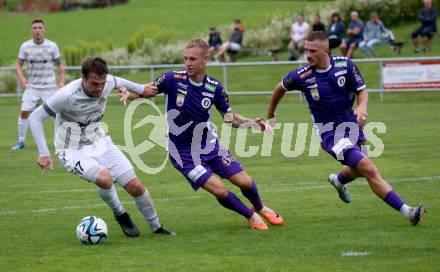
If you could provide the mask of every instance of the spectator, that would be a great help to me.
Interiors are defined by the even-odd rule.
[[[211,58],[213,58],[213,56],[221,45],[222,43],[221,35],[219,31],[217,31],[215,27],[210,27],[209,39],[208,42],[209,48],[208,50],[210,59]]]
[[[228,42],[223,43],[219,48],[219,52],[215,55],[215,59],[217,60],[224,61],[224,55],[227,51],[231,51],[235,53],[237,53],[240,51],[243,38],[243,35],[244,29],[241,23],[241,20],[237,19],[235,20],[234,21],[234,29]]]
[[[363,32],[364,26],[363,22],[359,19],[359,15],[357,11],[353,11],[350,13],[351,21],[348,26],[347,33],[346,31],[347,38],[342,41],[341,48],[342,54],[349,58],[352,58],[354,51],[358,46],[359,44],[363,39]]]
[[[418,36],[422,36],[424,45],[423,51],[425,52],[430,50],[430,43],[433,36],[433,33],[437,32],[437,27],[436,23],[437,15],[437,10],[432,7],[432,0],[423,0],[424,8],[420,9],[418,19],[421,23],[421,26],[414,31],[411,36],[413,45],[415,49],[415,53],[421,52],[418,46]]]
[[[340,14],[338,12],[334,12],[331,17],[331,22],[328,29],[328,33],[329,45],[330,49],[332,49],[340,46],[341,43],[344,36],[344,25],[341,18]]]
[[[290,46],[291,52],[291,56],[288,60],[297,60],[299,57],[304,51],[305,39],[308,34],[310,30],[310,26],[309,25],[304,19],[304,15],[302,14],[298,14],[297,18],[297,22],[293,23],[291,29],[291,42]]]
[[[367,23],[363,32],[363,41],[358,45],[361,51],[364,56],[371,57],[375,55],[375,52],[373,46],[379,44],[383,42],[386,35],[388,35],[388,31],[380,20],[379,16],[377,12],[371,12],[371,20],[367,22]]]
[[[312,26],[312,30],[315,31],[323,31],[324,33],[326,32],[325,25],[321,22],[321,18],[319,14],[315,14],[313,18],[314,22]]]

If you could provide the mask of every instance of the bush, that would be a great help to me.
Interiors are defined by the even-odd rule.
[[[16,76],[15,71],[0,71],[0,93],[10,93],[15,92],[15,91],[17,87],[17,80]]]
[[[387,27],[394,26],[406,21],[416,21],[419,10],[423,6],[421,0],[389,0],[385,1],[379,0],[337,0],[337,5],[345,22],[350,22],[350,12],[354,10],[358,11],[362,20],[369,21],[371,12],[376,11],[381,15],[381,20]],[[433,6],[439,6],[440,0],[433,0]]]
[[[95,42],[89,42],[81,41],[78,45],[70,46],[65,46],[62,51],[62,55],[65,61],[65,65],[72,66],[76,66],[81,65],[84,60],[88,57],[94,56],[102,53],[106,51],[114,49],[114,41],[108,41],[107,43]]]
[[[172,29],[165,28],[157,26],[150,26],[146,27],[141,27],[129,40],[127,45],[127,49],[129,53],[133,53],[137,50],[143,50],[145,54],[150,54],[153,46],[163,45],[169,43],[171,37],[174,32]]]

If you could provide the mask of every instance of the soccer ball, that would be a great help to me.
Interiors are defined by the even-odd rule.
[[[82,218],[76,229],[77,236],[80,241],[86,244],[99,244],[103,242],[107,239],[108,235],[108,230],[105,221],[98,217],[94,216],[87,216]]]

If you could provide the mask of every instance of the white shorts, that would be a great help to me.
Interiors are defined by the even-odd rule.
[[[241,45],[237,43],[231,42],[230,43],[229,50],[236,51],[240,51],[241,47]]]
[[[129,160],[126,157],[113,143],[109,136],[106,136],[93,145],[88,145],[79,150],[67,149],[57,152],[58,157],[61,163],[66,170],[85,180],[95,183],[100,172],[105,169],[108,169],[111,173],[114,182],[116,182],[123,187],[131,180],[136,177],[133,167]]]
[[[37,105],[40,100],[44,102],[48,99],[54,94],[56,90],[55,89],[43,90],[38,90],[30,88],[27,88],[24,93],[22,99],[21,111],[32,111]]]

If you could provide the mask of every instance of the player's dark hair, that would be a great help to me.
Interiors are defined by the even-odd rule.
[[[322,31],[311,31],[307,37],[306,36],[306,41],[312,41],[316,40],[325,41],[328,39],[326,33]]]
[[[331,19],[332,24],[333,22],[333,18],[335,17],[337,18],[337,22],[341,22],[342,20],[342,19],[339,13],[338,12],[334,12],[333,14],[332,12]]]
[[[39,19],[34,19],[31,24],[32,25],[36,23],[40,23],[44,25],[44,21],[43,20],[38,18]]]
[[[83,62],[82,67],[82,74],[85,79],[87,79],[90,74],[90,73],[94,73],[98,75],[99,76],[103,76],[108,74],[108,69],[107,64],[105,60],[99,57],[96,57],[92,58],[88,58]]]

